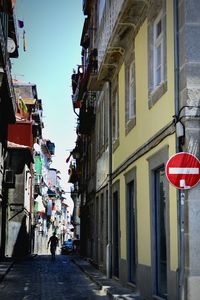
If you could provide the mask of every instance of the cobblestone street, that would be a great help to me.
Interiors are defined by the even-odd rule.
[[[71,299],[77,300],[86,299],[109,299],[109,297],[101,294],[97,287],[76,265],[72,263],[69,256],[56,255],[56,261],[52,261],[50,255],[40,255],[20,262],[15,263],[0,285],[0,299],[3,300],[47,300],[45,299],[51,300],[60,299],[58,300]]]

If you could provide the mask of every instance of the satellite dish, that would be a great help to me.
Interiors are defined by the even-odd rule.
[[[8,36],[7,43],[7,49],[8,53],[13,53],[15,51],[16,47],[16,45],[13,39],[9,37]]]

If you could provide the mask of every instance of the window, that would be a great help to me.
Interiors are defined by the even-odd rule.
[[[157,18],[154,23],[154,88],[155,88],[161,84],[161,83],[164,79],[164,44],[163,37],[164,39],[163,28],[163,13],[161,12]]]
[[[88,176],[89,178],[92,177],[94,169],[93,162],[94,164],[93,155],[93,145],[91,140],[89,140],[88,143],[88,164],[87,168],[88,172]]]
[[[105,135],[104,129],[105,131],[104,124],[104,96],[101,100],[100,107],[100,138],[99,136],[100,140],[100,150],[104,145],[104,133]]]
[[[101,152],[104,145],[104,91],[102,91],[100,95],[99,95],[97,108],[96,119],[96,130],[97,134],[96,145],[97,153],[99,153]]]
[[[128,108],[128,120],[130,120],[135,116],[134,101],[134,65],[132,61],[128,69],[128,104],[127,102]]]
[[[126,118],[126,126],[125,124],[126,130],[126,134],[134,127],[135,123],[135,119],[136,115],[135,110],[136,110],[135,105],[136,105],[135,94],[135,67],[134,56],[132,52],[131,54],[126,61],[125,66],[125,79],[126,95],[125,102],[126,108],[125,106]]]
[[[102,192],[100,199],[100,262],[103,263],[104,249],[104,195]]]
[[[99,25],[100,25],[103,14],[104,9],[105,5],[105,0],[99,0],[98,5],[98,19]]]
[[[113,146],[114,150],[117,146],[116,142],[117,143],[119,136],[119,117],[118,100],[118,90],[115,90],[113,94],[112,111],[112,132]]]
[[[158,101],[167,90],[167,72],[166,65],[167,67],[166,56],[166,2],[167,1],[163,0],[158,7],[153,1],[150,11],[149,9],[148,22],[148,80],[149,100],[148,104],[150,108]]]
[[[100,141],[100,112],[99,108],[97,108],[96,117],[96,131],[95,129],[96,133],[96,153],[98,154],[100,150],[99,139]]]
[[[98,98],[97,108],[96,115],[96,149],[98,154],[102,153],[105,149],[108,143],[108,86],[107,83],[104,87],[104,89],[99,93]]]
[[[104,142],[106,146],[108,143],[108,115],[109,107],[108,103],[109,105],[108,96],[109,98],[108,90],[108,86],[105,91],[105,95],[104,108],[104,136],[105,134]]]

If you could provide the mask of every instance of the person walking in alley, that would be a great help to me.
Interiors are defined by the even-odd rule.
[[[50,243],[50,251],[52,256],[52,260],[55,260],[56,247],[58,246],[58,242],[59,242],[58,238],[56,237],[56,233],[54,232],[53,234],[49,239],[47,247],[47,249]]]

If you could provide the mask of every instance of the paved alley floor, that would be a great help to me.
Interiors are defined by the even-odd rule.
[[[15,263],[0,285],[0,299],[3,300],[58,300],[71,299],[69,300],[96,299],[105,300],[110,298],[101,293],[103,291],[99,291],[97,285],[88,278],[79,268],[79,267],[72,263],[69,256],[56,255],[56,261],[52,261],[50,255],[39,255],[34,258],[30,258],[26,260]]]

